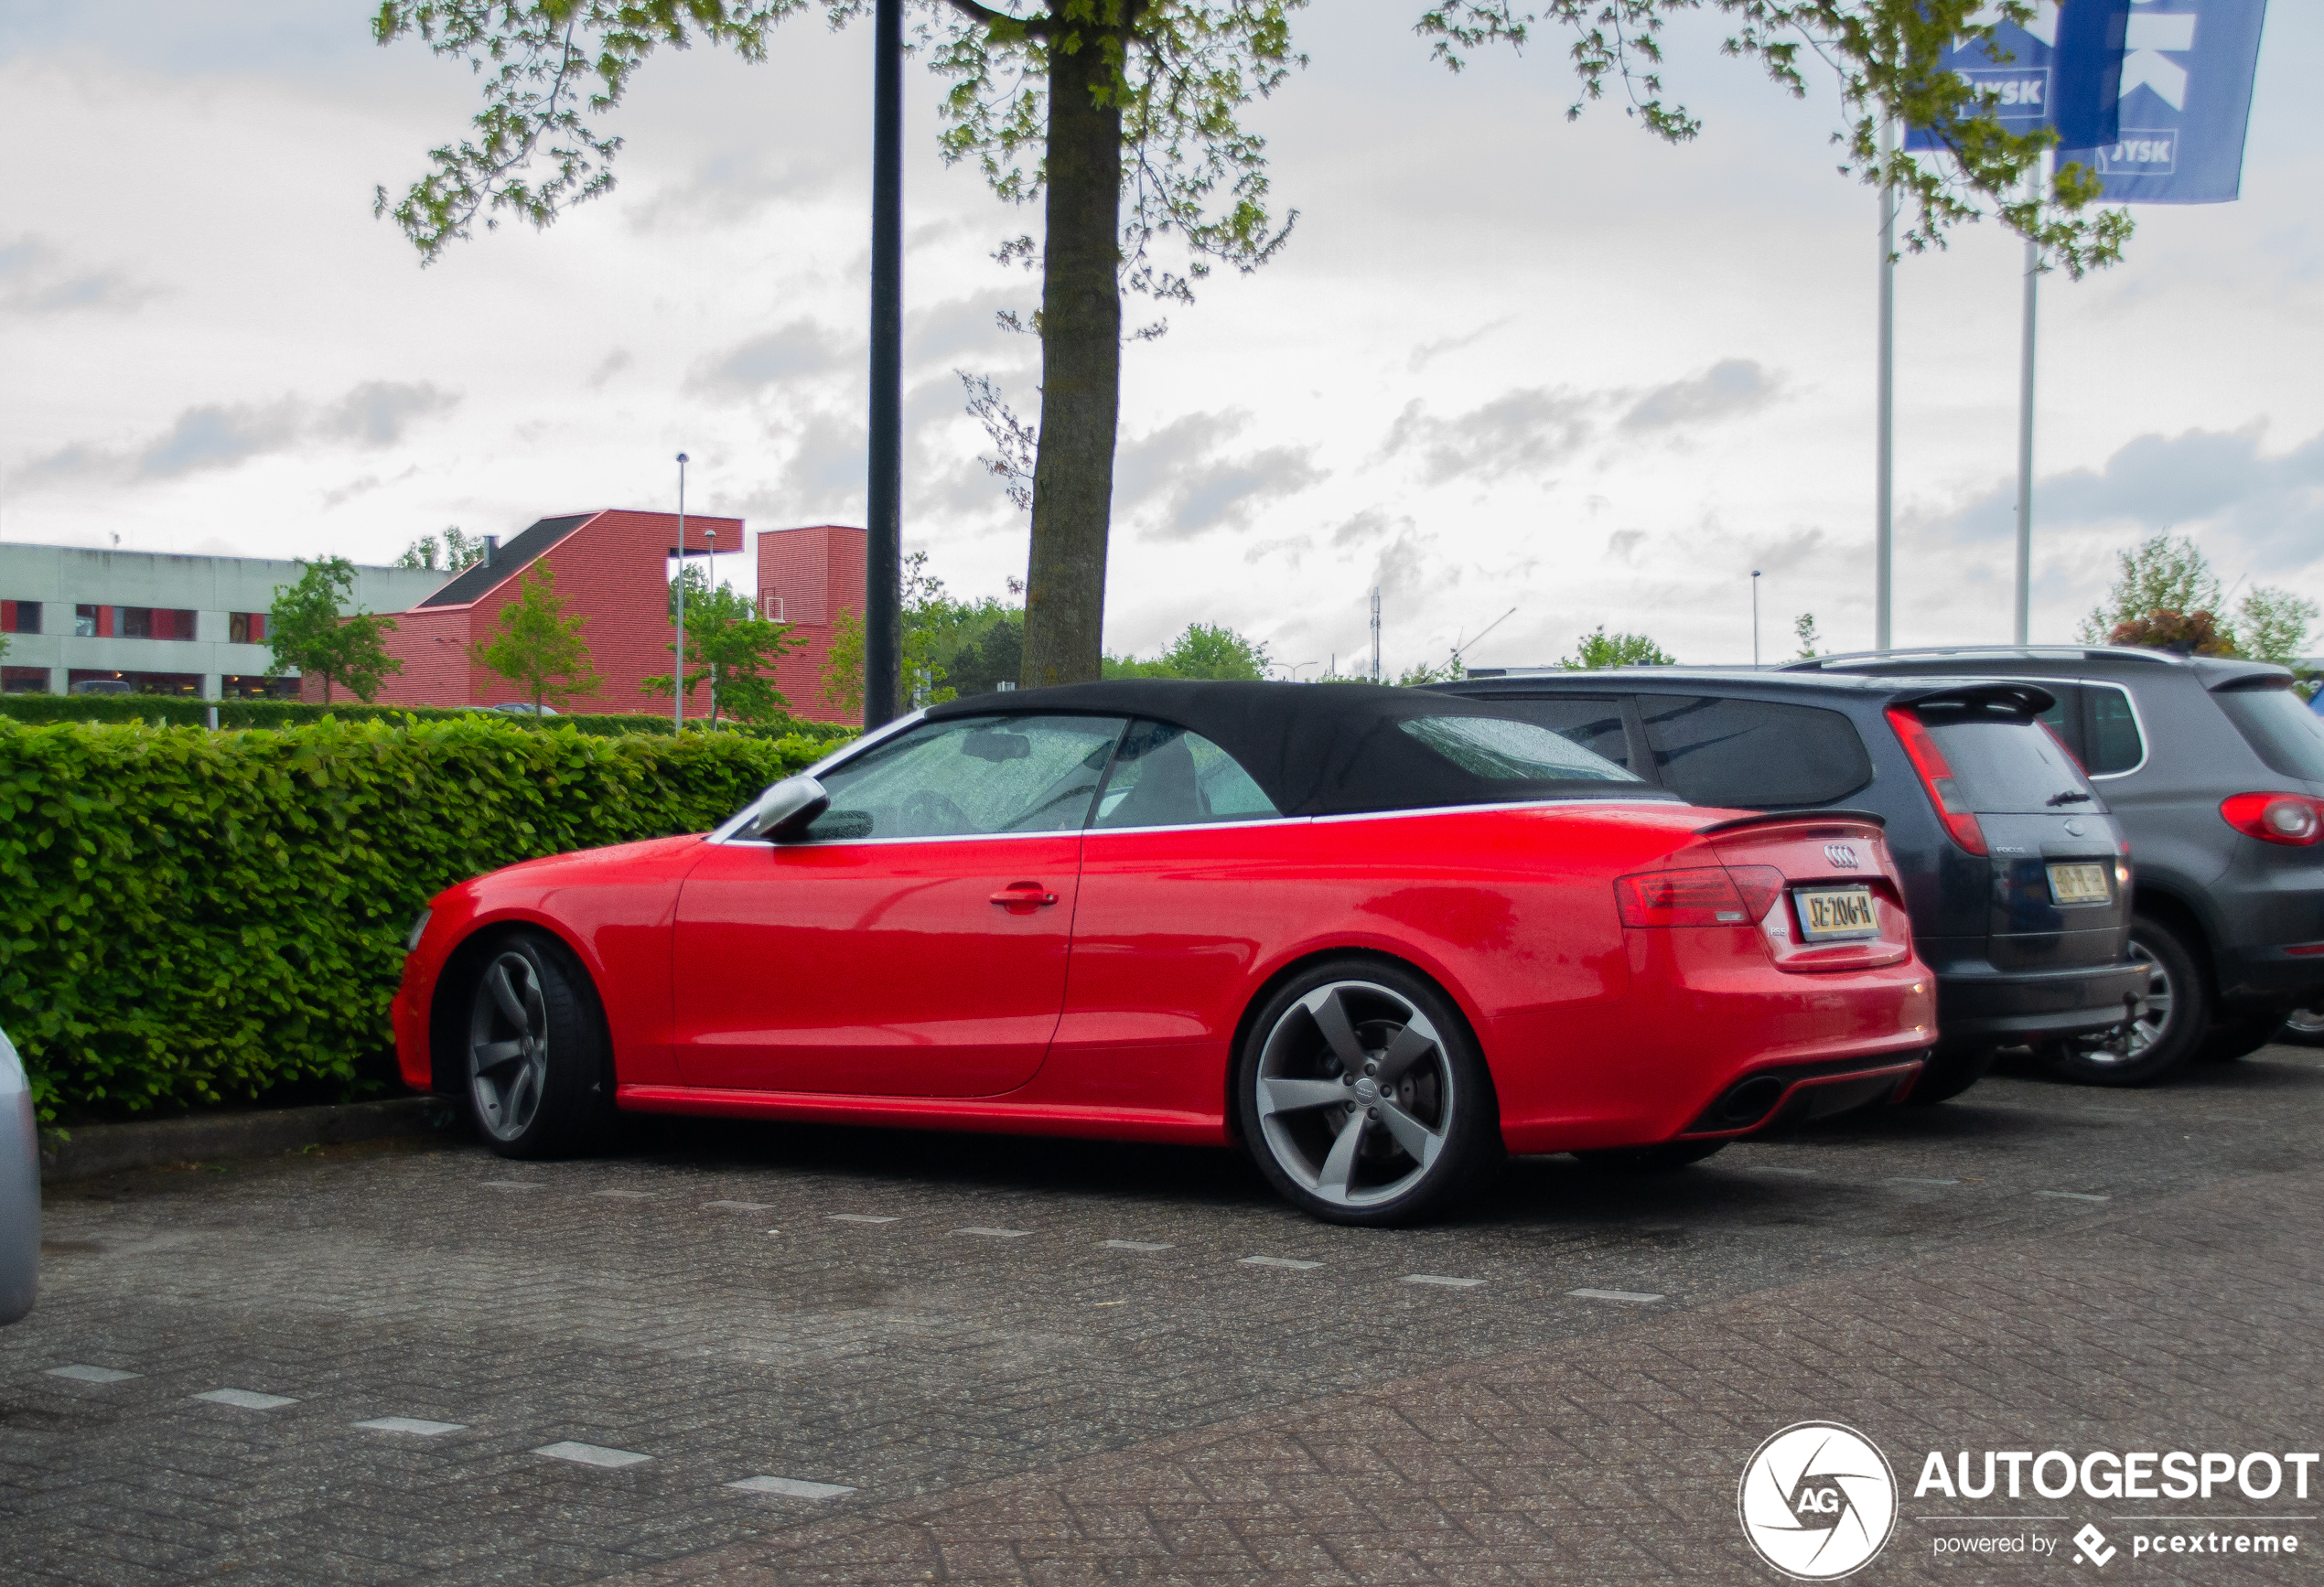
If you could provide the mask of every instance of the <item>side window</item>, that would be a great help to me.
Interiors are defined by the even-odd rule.
[[[1249,774],[1225,752],[1202,736],[1168,724],[1141,719],[1124,735],[1092,824],[1100,829],[1175,826],[1273,818],[1280,813]]]
[[[1553,731],[1580,747],[1627,769],[1630,767],[1630,746],[1620,701],[1613,697],[1565,695],[1515,696],[1493,695],[1490,701]]]
[[[2146,753],[2137,721],[2126,692],[2118,687],[2107,685],[2086,685],[2083,690],[2088,727],[2085,763],[2088,775],[2100,776],[2127,772],[2141,764]]]
[[[2078,761],[2087,763],[2089,756],[2080,700],[2081,691],[2071,686],[2044,681],[2044,685],[2055,697],[2052,705],[2038,717]]]
[[[1124,724],[1122,719],[1073,716],[987,716],[927,723],[877,746],[822,777],[832,802],[808,831],[809,840],[940,837],[1075,830],[1085,823],[1093,796]]]
[[[1658,770],[1666,784],[1692,803],[1751,809],[1779,809],[1828,804],[1863,788],[1872,777],[1871,763],[1855,726],[1844,713],[1820,708],[1746,700],[1642,693],[1637,698]]]

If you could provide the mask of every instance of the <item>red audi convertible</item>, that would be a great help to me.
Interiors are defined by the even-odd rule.
[[[436,897],[415,928],[393,1014],[403,1075],[414,1086],[465,1098],[493,1150],[526,1157],[586,1150],[620,1110],[1245,1145],[1281,1193],[1326,1219],[1385,1224],[1439,1209],[1505,1153],[1575,1152],[1640,1168],[1687,1163],[1770,1122],[1902,1095],[1934,1036],[1931,981],[1917,958],[1877,816],[1749,814],[1688,807],[1569,739],[1483,701],[1372,686],[1135,681],[985,695],[915,713],[772,788],[718,831],[533,861],[458,885]]]

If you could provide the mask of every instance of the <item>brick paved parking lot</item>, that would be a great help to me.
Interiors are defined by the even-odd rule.
[[[1455,1222],[1406,1232],[1335,1229],[1292,1213],[1233,1154],[1042,1141],[653,1122],[608,1160],[514,1165],[459,1140],[144,1174],[50,1189],[42,1305],[0,1338],[0,1576],[10,1582],[1288,1582],[1776,1581],[1744,1541],[1734,1508],[1742,1464],[1770,1433],[1807,1418],[1861,1428],[1895,1464],[1904,1495],[1894,1539],[1860,1579],[2019,1580],[2046,1571],[2199,1582],[2311,1579],[2324,1491],[2177,1507],[2299,1539],[2297,1555],[2130,1556],[2130,1501],[1913,1498],[1928,1450],[2317,1450],[2324,1056],[2279,1046],[2157,1091],[2100,1092],[2004,1074],[1959,1101],[1746,1145],[1663,1179],[1621,1179],[1562,1158],[1523,1162]],[[1977,1531],[2048,1540],[2048,1556],[1939,1556],[1939,1539]],[[2099,1572],[2074,1562],[2071,1535],[2087,1521],[2126,1546]]]

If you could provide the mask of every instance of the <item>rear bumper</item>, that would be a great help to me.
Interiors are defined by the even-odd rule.
[[[2217,954],[2216,968],[2222,1012],[2245,1011],[2265,1007],[2297,1008],[2324,1005],[2324,941],[2262,947],[2229,947]]]
[[[2124,1021],[2129,1003],[2143,994],[2148,979],[2146,968],[2136,963],[2025,972],[1938,973],[1938,1024],[1941,1040],[1984,1040],[2012,1043],[2108,1028]]]
[[[1808,1066],[1777,1067],[1757,1071],[1727,1088],[1682,1132],[1682,1140],[1733,1139],[1780,1124],[1795,1123],[1903,1097],[1923,1070],[1923,1056],[1914,1053],[1900,1056],[1893,1055]]]

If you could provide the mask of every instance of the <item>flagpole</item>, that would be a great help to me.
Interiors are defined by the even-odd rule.
[[[1892,182],[1882,182],[1879,272],[1877,295],[1877,368],[1876,494],[1876,650],[1888,651],[1892,646],[1895,230],[1897,195]],[[1884,169],[1896,152],[1895,118],[1884,115],[1881,129],[1881,153]]]
[[[2029,238],[2025,244],[2016,514],[2017,527],[2014,643],[2022,646],[2029,643],[2030,573],[2032,524],[2033,457],[2038,289],[2041,268],[2039,246]],[[2038,159],[2028,177],[2028,197],[2038,204],[2041,198],[2046,153]]]

